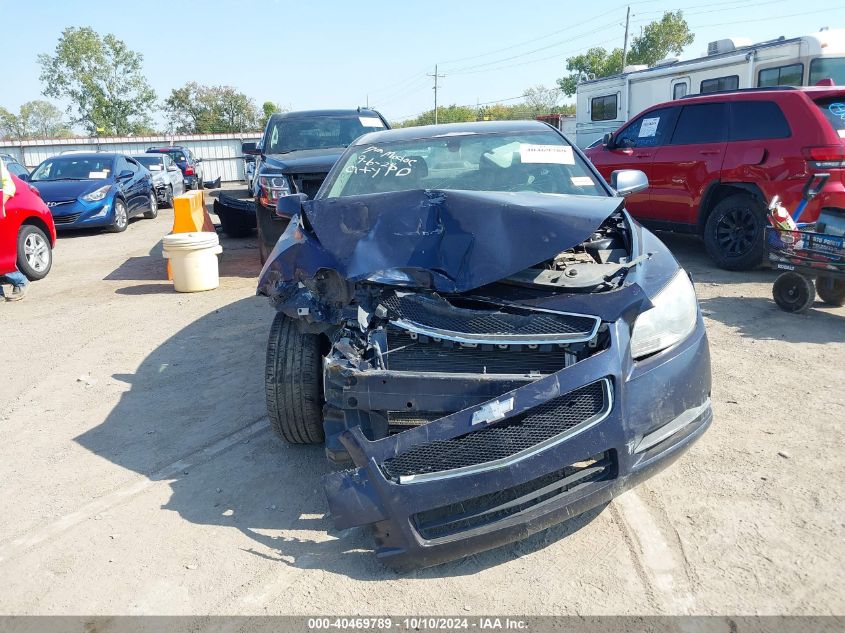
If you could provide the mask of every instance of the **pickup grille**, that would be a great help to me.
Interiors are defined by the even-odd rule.
[[[315,173],[311,174],[294,174],[290,175],[297,193],[304,193],[308,195],[309,199],[313,199],[326,177],[328,173]]]

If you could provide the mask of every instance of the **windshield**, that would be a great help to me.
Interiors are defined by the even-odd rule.
[[[264,152],[268,154],[279,154],[302,150],[307,150],[346,147],[360,136],[368,132],[383,130],[385,126],[378,116],[356,116],[330,117],[329,116],[296,118],[278,117],[272,120],[266,134]]]
[[[509,192],[527,191],[552,194],[603,196],[609,195],[585,163],[562,137],[552,131],[529,133],[491,134],[475,134],[363,145],[350,153],[336,169],[333,181],[327,190],[327,198],[418,189],[442,189]]]
[[[827,57],[823,58],[817,58],[811,61],[808,85],[814,85],[820,80],[829,78],[833,80],[834,85],[838,86],[845,85],[845,57]]]
[[[152,171],[162,170],[162,164],[163,158],[155,156],[133,156],[132,158]]]
[[[845,93],[840,98],[832,98],[816,101],[816,104],[837,133],[839,137],[845,139]]]
[[[114,158],[108,157],[82,157],[69,156],[50,159],[42,163],[32,175],[31,181],[40,181],[106,179],[112,174]]]

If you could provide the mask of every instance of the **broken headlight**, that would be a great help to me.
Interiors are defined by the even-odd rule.
[[[637,317],[631,336],[631,353],[634,358],[638,359],[670,347],[686,338],[694,329],[697,317],[698,304],[693,286],[686,272],[681,268],[666,287],[657,294],[652,300],[653,307]]]

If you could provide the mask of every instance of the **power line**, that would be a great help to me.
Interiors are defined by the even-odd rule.
[[[438,74],[438,66],[435,64],[434,73],[427,75],[433,78],[434,82],[433,90],[434,92],[434,121],[436,125],[438,122],[437,106],[438,88],[438,78],[445,78],[445,75]]]

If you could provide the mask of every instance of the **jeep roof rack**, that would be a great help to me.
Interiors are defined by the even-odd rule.
[[[731,94],[751,92],[790,90],[798,90],[800,87],[792,86],[773,86],[769,87],[760,87],[726,90],[694,94],[688,94],[678,99],[679,100],[705,96]]]

